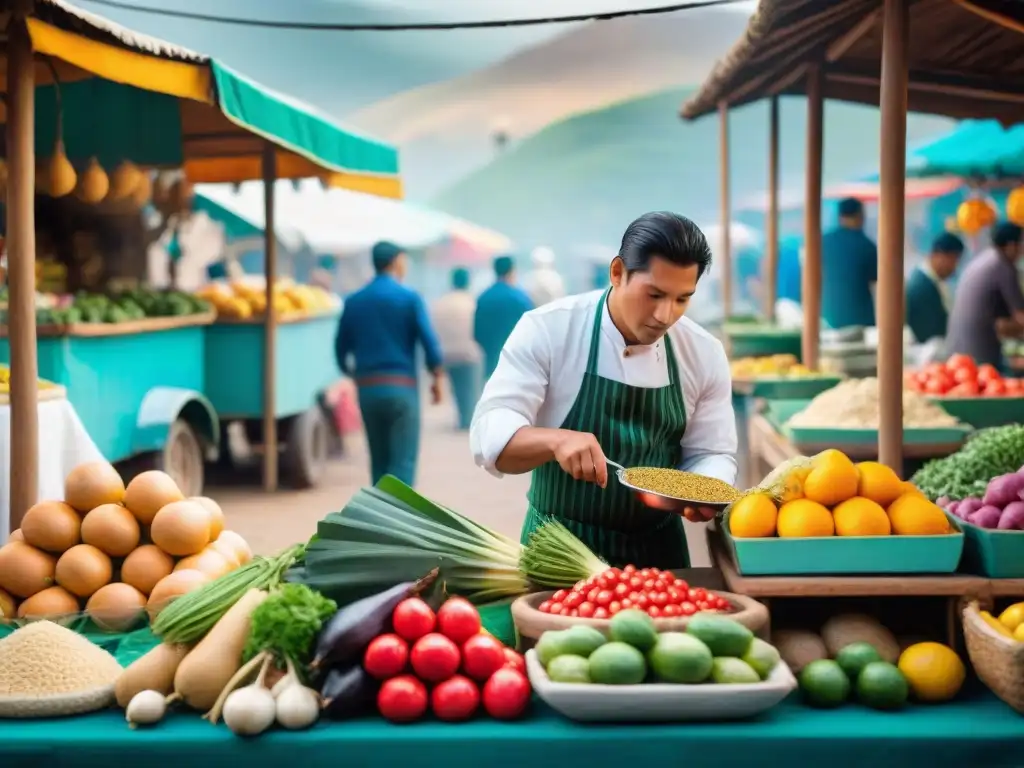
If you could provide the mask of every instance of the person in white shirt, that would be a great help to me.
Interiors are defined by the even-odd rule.
[[[536,307],[564,297],[566,293],[563,279],[554,266],[554,253],[548,247],[538,247],[531,252],[532,271],[526,275],[524,282],[524,288]]]
[[[737,438],[728,361],[722,344],[684,314],[712,258],[706,239],[694,222],[675,213],[646,213],[627,227],[618,254],[610,263],[610,289],[564,298],[524,314],[508,339],[474,413],[470,436],[475,461],[496,476],[533,472],[522,541],[548,516],[561,522],[609,564],[678,568],[689,564],[682,518],[647,508],[609,474],[605,456],[627,467],[678,468],[735,483]],[[686,509],[687,520],[710,520],[713,510]]]
[[[432,314],[435,331],[439,338],[444,363],[452,389],[458,415],[457,423],[460,430],[469,429],[473,411],[479,396],[480,388],[482,352],[473,337],[473,330],[476,301],[469,290],[470,274],[465,268],[457,268],[452,271],[451,282],[452,290],[434,302]]]

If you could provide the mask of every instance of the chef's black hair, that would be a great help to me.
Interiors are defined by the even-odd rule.
[[[651,258],[660,257],[680,266],[698,266],[698,279],[709,269],[712,259],[711,250],[703,233],[693,221],[681,215],[669,212],[651,212],[643,215],[631,223],[624,233],[618,255],[624,263],[628,275],[638,271],[648,271]]]

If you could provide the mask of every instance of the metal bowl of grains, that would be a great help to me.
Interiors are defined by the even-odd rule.
[[[710,477],[674,469],[638,467],[634,468],[619,468],[616,472],[619,483],[634,491],[639,500],[648,507],[659,511],[681,514],[688,508],[708,508],[721,511],[740,497],[741,492],[723,481]]]

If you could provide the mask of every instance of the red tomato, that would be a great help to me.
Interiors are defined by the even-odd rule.
[[[407,642],[396,634],[385,634],[376,638],[368,645],[364,654],[363,665],[368,674],[378,680],[385,680],[396,676],[403,672],[409,659],[409,648]]]
[[[636,572],[636,565],[629,564],[623,567],[623,573],[632,574]]]
[[[977,374],[973,368],[958,368],[951,371],[951,377],[955,383],[975,382]]]
[[[421,638],[413,645],[410,656],[411,665],[418,678],[428,682],[438,682],[450,678],[458,670],[461,660],[458,646],[447,636],[436,633],[431,633]]]
[[[506,647],[504,651],[506,659],[506,666],[517,670],[525,674],[526,668],[524,658],[514,650]]]
[[[563,607],[559,613],[559,615],[564,616],[571,616],[574,609],[566,608],[568,607]]]
[[[656,587],[655,588],[656,580],[653,578],[648,578],[644,580],[642,588],[646,591],[649,592],[655,591]]]
[[[468,720],[476,711],[480,702],[480,695],[476,685],[470,680],[460,675],[456,675],[438,685],[432,690],[430,698],[432,711],[439,719],[450,722]]]
[[[609,615],[614,615],[619,612],[622,608],[621,603],[613,600],[608,606]]]
[[[516,670],[505,668],[494,673],[484,686],[483,691],[483,702],[484,708],[489,715],[497,719],[508,720],[517,718],[524,713],[530,701],[531,691],[529,682],[524,674]]]
[[[627,610],[625,609],[633,607],[633,601],[628,598],[622,601],[619,605],[623,610]]]
[[[686,596],[673,586],[667,588],[666,592],[669,603],[677,604]]]
[[[586,600],[596,604],[598,596],[601,592],[600,588],[595,586],[589,590],[586,596]]]
[[[538,606],[538,610],[545,613],[551,613],[551,606],[552,604],[550,600],[545,600]]]
[[[506,664],[505,649],[502,643],[492,636],[480,633],[470,638],[462,645],[462,669],[469,677],[482,682],[487,680],[495,671]]]
[[[684,592],[689,590],[689,586],[687,582],[680,578],[675,578],[673,584],[673,586],[677,589]]]
[[[607,608],[602,606],[597,606],[594,611],[592,618],[597,619],[605,619],[609,618],[609,614]]]
[[[661,617],[661,608],[656,605],[650,605],[647,609],[648,615],[652,618],[657,618]]]
[[[607,607],[613,600],[613,595],[611,591],[606,589],[601,589],[594,601],[598,606],[603,606]]]
[[[397,605],[392,614],[392,623],[395,633],[409,641],[414,641],[435,630],[436,617],[434,612],[427,603],[416,597],[404,600]]]
[[[929,380],[925,387],[925,392],[934,395],[941,395],[946,393],[951,387],[951,381],[946,377],[935,376]]]
[[[573,589],[576,591],[585,592],[589,588],[586,580],[580,580],[574,585]]]
[[[988,383],[986,382],[1002,379],[997,369],[993,366],[989,364],[983,364],[978,368],[977,379],[979,383]]]
[[[618,583],[612,593],[618,598],[622,598],[627,597],[630,591],[630,587],[627,584],[623,583]]]
[[[578,608],[581,603],[584,602],[584,595],[574,591],[569,593],[562,604],[566,607],[573,608]]]
[[[667,604],[662,610],[662,616],[667,617],[677,617],[682,615],[681,609],[679,605],[673,604]]]
[[[708,593],[706,589],[698,587],[690,590],[689,589],[688,596],[691,601],[697,601],[706,600]]]
[[[1006,395],[1006,387],[1002,380],[990,380],[985,384],[983,392],[985,396],[992,397],[998,397]]]
[[[647,595],[642,593],[639,593],[636,598],[631,598],[635,607],[642,610],[646,610],[650,603],[649,599]]]
[[[481,628],[481,621],[477,609],[468,601],[462,598],[450,598],[440,608],[437,615],[437,623],[439,631],[456,643],[462,643],[470,637],[479,633]],[[551,608],[553,613],[558,600],[553,600]]]
[[[657,578],[654,583],[654,587],[655,591],[659,592],[663,592],[668,588],[668,583],[662,578]]]
[[[680,609],[683,616],[689,616],[694,615],[697,611],[697,607],[691,602],[687,601],[680,604]]]
[[[563,602],[568,594],[568,590],[563,588],[556,591],[551,597],[552,601],[559,602]]]
[[[651,595],[650,600],[652,604],[660,608],[668,604],[669,601],[668,596],[665,592],[656,592]]]
[[[606,574],[610,579],[614,579],[616,582],[620,580],[623,573],[621,569],[613,567],[608,570]]]
[[[414,721],[423,716],[427,709],[428,699],[427,689],[422,682],[411,675],[403,675],[386,681],[381,687],[377,697],[377,707],[379,712],[384,718],[397,723],[405,723]]]
[[[946,368],[951,370],[958,369],[976,369],[976,365],[974,361],[970,356],[963,354],[954,354],[946,361]]]
[[[731,610],[731,605],[729,601],[721,597],[717,597],[715,603],[716,610],[727,611]]]
[[[697,607],[699,611],[704,611],[709,610],[710,603],[706,600],[702,600],[697,603]]]
[[[556,602],[551,602],[549,606],[549,613],[554,614],[560,614],[564,606],[560,603]]]
[[[641,578],[646,579],[652,577],[652,570],[654,569],[648,568],[643,568],[638,572]]]
[[[579,617],[588,618],[594,617],[595,606],[592,602],[586,601],[580,604],[578,610]]]
[[[979,392],[979,388],[976,382],[972,380],[972,381],[962,383],[955,386],[945,393],[947,396],[958,397],[973,397],[977,396]]]
[[[631,590],[637,591],[643,589],[644,579],[638,576],[631,576],[628,583]]]

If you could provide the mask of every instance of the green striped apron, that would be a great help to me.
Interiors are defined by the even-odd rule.
[[[560,521],[608,564],[620,566],[632,563],[639,567],[680,568],[688,566],[688,554],[681,516],[648,509],[627,489],[620,485],[611,470],[607,488],[575,479],[553,461],[534,469],[528,497],[530,504],[520,540],[526,544],[530,533],[548,516]],[[606,455],[627,467],[678,467],[681,461],[681,442],[687,421],[679,372],[669,336],[664,337],[670,384],[659,388],[635,387],[597,375],[602,319],[608,294],[607,290],[598,303],[593,325],[586,371],[575,402],[560,428],[594,434]]]

